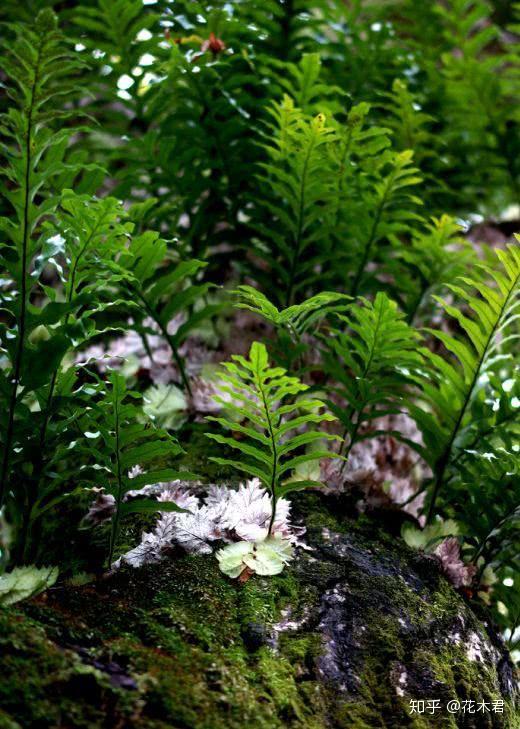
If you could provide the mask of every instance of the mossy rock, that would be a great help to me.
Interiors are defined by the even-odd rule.
[[[0,726],[12,729],[22,727],[118,727],[198,729],[367,728],[487,727],[520,728],[514,671],[504,647],[484,614],[478,615],[444,580],[435,561],[410,551],[400,540],[381,531],[380,523],[339,519],[313,496],[302,497],[307,517],[309,546],[283,574],[272,578],[253,577],[243,585],[223,577],[213,556],[184,556],[139,570],[125,569],[98,582],[80,587],[61,585],[17,609],[0,609]],[[439,699],[441,707],[434,715],[409,713],[411,700]],[[504,701],[503,713],[463,711],[482,702]],[[445,706],[458,699],[461,711],[450,715]]]

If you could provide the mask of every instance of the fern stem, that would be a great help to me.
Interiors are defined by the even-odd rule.
[[[94,236],[108,215],[106,212],[105,215],[98,219],[91,231],[86,241],[76,257],[70,272],[70,278],[69,289],[66,300],[68,305],[71,303],[75,292],[75,281],[79,262],[90,244]],[[54,395],[60,364],[54,371],[51,380],[45,410],[44,418],[40,434],[40,457],[43,463],[43,454],[47,430],[51,415],[51,407]],[[70,312],[67,312],[64,322],[65,326],[70,322]]]
[[[500,310],[491,329],[482,352],[478,365],[475,370],[473,376],[457,418],[447,443],[439,460],[435,472],[436,472],[434,486],[431,497],[427,517],[427,523],[430,523],[434,514],[437,497],[443,483],[446,470],[450,464],[453,446],[466,413],[472,399],[473,393],[481,373],[482,367],[486,359],[491,344],[494,339],[504,313],[506,311],[520,279],[518,275],[512,284]]]
[[[0,479],[0,510],[3,506],[10,458],[10,453],[14,431],[14,422],[18,390],[21,374],[25,339],[27,296],[27,273],[28,265],[27,256],[29,241],[29,209],[31,204],[30,195],[30,183],[32,163],[32,142],[33,116],[36,88],[38,82],[41,56],[44,38],[40,35],[36,61],[34,67],[34,76],[31,87],[31,93],[27,116],[27,127],[25,145],[24,194],[24,201],[22,237],[22,262],[20,300],[20,311],[18,325],[18,337],[12,381],[12,389],[9,404],[8,419]]]
[[[407,323],[411,326],[414,324],[416,317],[420,310],[430,290],[430,286],[426,283],[427,284],[422,286],[419,294],[416,298],[414,303],[407,315],[406,319]]]
[[[372,246],[376,237],[378,228],[382,214],[383,208],[386,201],[386,192],[377,210],[376,215],[374,218],[369,237],[364,249],[361,259],[355,274],[349,294],[354,297],[357,295],[362,276],[368,261]]]
[[[173,339],[167,330],[167,327],[160,322],[158,322],[164,337],[169,345],[176,363],[178,367],[183,385],[190,397],[192,397],[192,391],[188,376],[187,375],[183,359],[178,352],[178,350],[173,343]]]
[[[516,513],[520,506],[520,504],[516,504],[498,519],[493,524],[479,546],[471,561],[476,566],[479,559],[486,551],[487,543],[491,538],[507,521],[511,517]],[[487,560],[485,560],[479,571],[479,579],[487,565]]]
[[[346,161],[350,151],[353,135],[353,128],[349,128],[340,159],[336,189],[336,204],[334,214],[333,230],[336,231],[338,226],[339,218],[340,202],[342,198],[344,177]],[[333,258],[337,245],[338,238],[334,235],[332,238],[332,242],[330,252],[331,256],[329,262],[331,271],[333,271],[335,263]]]
[[[108,560],[108,568],[110,569],[112,563],[116,540],[119,528],[120,518],[120,509],[123,491],[123,487],[121,471],[119,437],[119,394],[115,392],[114,399],[115,423],[115,443],[117,487],[116,512],[112,521]]]
[[[183,360],[179,353],[177,348],[173,342],[173,338],[168,332],[167,327],[157,315],[155,311],[146,298],[135,288],[130,286],[131,289],[140,300],[150,316],[158,325],[164,338],[172,351],[172,355],[179,369],[179,371],[183,385],[190,397],[192,397],[192,391]]]
[[[271,535],[276,515],[276,486],[278,462],[278,456],[271,416],[265,394],[260,377],[257,375],[257,386],[261,394],[264,409],[266,414],[269,436],[271,440],[273,455],[273,464],[270,488],[271,494],[271,515],[268,529],[267,538]]]
[[[396,172],[395,167],[387,179],[384,192],[379,205],[375,216],[373,222],[368,240],[364,248],[363,254],[356,272],[350,291],[350,296],[356,296],[361,282],[362,277],[369,259],[372,247],[376,239],[378,229],[381,219],[394,179]]]
[[[284,12],[280,21],[281,31],[281,45],[279,53],[282,60],[286,60],[289,58],[291,33],[291,26],[294,15],[294,5],[293,0],[287,0],[283,4]]]
[[[314,136],[311,144],[309,144],[305,158],[301,177],[298,210],[297,227],[294,242],[293,254],[291,262],[288,289],[287,289],[285,305],[287,307],[293,304],[294,292],[294,281],[296,273],[296,267],[300,253],[302,238],[306,186],[309,162],[316,142],[316,136]]]

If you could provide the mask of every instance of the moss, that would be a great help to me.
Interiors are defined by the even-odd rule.
[[[2,727],[17,726],[51,727],[68,725],[76,727],[103,726],[108,717],[116,710],[119,717],[130,717],[133,703],[130,693],[114,687],[111,683],[109,675],[83,662],[71,651],[65,650],[48,639],[43,628],[16,611],[0,609],[0,644],[2,671],[0,686],[0,703],[4,716]]]
[[[253,650],[243,636],[251,624],[269,625],[279,618],[282,607],[299,596],[296,578],[289,572],[271,579],[251,579],[244,587],[223,578],[214,560],[206,557],[189,556],[167,566],[120,574],[108,584],[102,583],[62,594],[58,603],[40,601],[28,606],[27,611],[47,625],[47,632],[56,640],[89,643],[89,658],[103,663],[116,662],[134,679],[138,690],[126,695],[136,711],[145,701],[146,711],[142,726],[161,726],[155,722],[175,722],[176,727],[193,726],[216,727],[286,727],[295,722],[310,729],[318,726],[299,690],[297,682],[298,664],[293,650],[290,661],[266,646]],[[86,712],[90,726],[102,726],[102,719]],[[304,661],[307,650],[301,641],[299,660]],[[14,689],[14,702],[26,700]],[[40,669],[47,673],[47,665],[38,658]],[[298,723],[307,714],[308,724]],[[75,657],[67,655],[67,660],[78,661]]]
[[[109,579],[79,588],[62,587],[24,606],[23,611],[0,610],[0,644],[3,674],[0,679],[0,727],[83,727],[132,726],[141,729],[244,729],[322,729],[331,725],[343,729],[455,727],[453,718],[409,717],[409,698],[500,698],[497,671],[469,661],[462,647],[446,640],[463,609],[468,630],[485,632],[483,627],[431,565],[390,536],[375,537],[373,523],[353,526],[342,512],[327,513],[321,496],[312,494],[300,502],[310,522],[309,539],[317,546],[280,575],[272,578],[253,577],[243,585],[223,578],[213,557],[187,556],[138,570],[124,569]],[[334,640],[341,642],[340,678],[334,676],[335,665],[327,667]],[[393,675],[403,666],[408,674],[404,697],[397,694]],[[510,706],[498,726],[511,729],[516,726]],[[324,526],[334,532],[337,538],[319,541]],[[321,623],[330,614],[330,626]]]

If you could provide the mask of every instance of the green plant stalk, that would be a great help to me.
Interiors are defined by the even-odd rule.
[[[120,518],[120,507],[123,493],[123,485],[122,481],[120,457],[119,442],[119,411],[117,393],[114,397],[115,423],[115,450],[117,470],[116,469],[117,485],[116,512],[112,521],[107,565],[110,570],[113,559],[115,544],[119,530]]]
[[[148,301],[136,288],[130,285],[130,288],[141,301],[146,310],[150,316],[158,325],[164,338],[172,351],[172,355],[178,367],[183,385],[190,397],[192,396],[192,390],[183,360],[179,354],[172,337],[167,330],[167,326],[162,321]]]
[[[412,327],[420,310],[430,291],[430,286],[421,273],[420,275],[421,283],[421,287],[420,291],[407,315],[406,320],[409,325]]]
[[[495,532],[500,529],[515,512],[520,508],[520,504],[516,504],[504,515],[499,518],[493,525],[481,543],[471,561],[477,568],[478,559],[487,552],[487,546],[489,541]],[[490,560],[485,558],[478,572],[478,580],[479,582]]]
[[[291,34],[291,22],[294,16],[294,0],[287,0],[283,5],[283,15],[280,20],[281,32],[281,37],[280,58],[283,60],[288,60],[291,46],[290,40]]]
[[[395,172],[395,169],[393,174],[389,176],[385,190],[380,202],[372,225],[371,230],[355,275],[353,281],[349,294],[354,297],[357,295],[363,274],[367,265],[373,244],[374,244],[381,219]]]
[[[343,177],[346,165],[346,161],[350,151],[353,134],[353,128],[350,127],[344,144],[339,166],[336,187],[336,203],[334,215],[333,231],[337,229],[339,216],[340,204],[343,192]],[[332,240],[330,260],[329,259],[330,269],[333,273],[334,267],[334,256],[337,245],[338,239],[335,235]]]
[[[356,438],[361,422],[360,424],[359,413],[350,436],[350,440],[348,445],[343,456],[344,460],[342,465],[340,469],[340,473],[342,474],[347,464],[350,453],[352,449],[356,442]],[[342,436],[343,444],[345,443],[346,437],[349,431],[347,426]],[[341,454],[341,450],[344,448],[340,448],[340,456]],[[354,415],[354,412],[351,414]]]
[[[259,377],[257,375],[257,386],[261,394],[263,405],[266,415],[268,426],[268,430],[271,441],[273,456],[273,463],[270,487],[271,497],[271,515],[269,523],[267,537],[271,535],[276,515],[276,510],[277,496],[276,492],[278,461],[278,455],[271,417],[267,402],[266,396]]]
[[[297,262],[299,257],[302,239],[303,223],[305,199],[305,192],[307,180],[308,168],[310,158],[315,146],[316,137],[315,135],[312,141],[308,148],[304,163],[300,185],[300,189],[298,209],[297,229],[294,243],[293,254],[290,269],[290,276],[286,296],[285,306],[287,307],[294,303],[294,281],[296,273]]]

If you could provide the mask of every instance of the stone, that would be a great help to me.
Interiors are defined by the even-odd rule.
[[[300,515],[308,525],[307,550],[298,550],[297,558],[280,575],[262,578],[254,575],[244,585],[222,576],[214,556],[177,554],[163,562],[138,569],[125,568],[106,579],[79,587],[60,586],[29,602],[0,610],[0,728],[33,727],[108,727],[220,729],[302,729],[390,727],[449,727],[514,729],[520,726],[515,669],[484,608],[470,603],[445,580],[435,559],[410,550],[399,538],[365,516],[354,521],[338,513],[337,502],[315,494],[302,494],[298,500]],[[450,702],[503,702],[503,712],[448,714],[445,706]],[[441,707],[434,715],[411,713],[411,700],[439,700]]]

